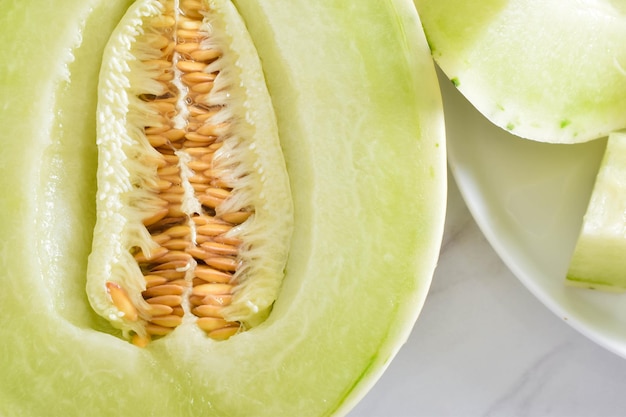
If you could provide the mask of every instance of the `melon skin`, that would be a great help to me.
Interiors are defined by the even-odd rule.
[[[626,50],[622,41],[626,36],[626,14],[618,2],[607,0],[592,0],[563,3],[557,0],[492,0],[477,2],[465,0],[415,0],[434,58],[446,75],[475,107],[493,123],[521,137],[544,142],[567,143],[583,142],[604,136],[626,126]]]
[[[284,286],[267,322],[225,342],[212,341],[190,328],[140,349],[121,339],[115,330],[91,311],[84,291],[86,263],[95,216],[95,110],[99,64],[106,38],[129,3],[67,1],[61,6],[23,2],[12,4],[2,27],[2,61],[12,64],[0,67],[5,112],[0,115],[6,152],[0,153],[2,190],[0,232],[2,237],[0,301],[8,313],[0,317],[0,336],[4,341],[0,358],[0,415],[80,415],[89,410],[98,415],[311,416],[344,415],[374,383],[405,340],[423,304],[436,263],[443,227],[446,188],[445,147],[441,102],[432,61],[413,5],[406,1],[235,2],[256,45],[275,108],[294,199],[295,227]],[[22,39],[37,39],[30,48],[18,48]],[[54,15],[66,23],[59,32]],[[27,66],[34,61],[47,65]]]
[[[566,281],[569,285],[606,291],[622,292],[626,290],[626,241],[624,237],[626,233],[626,200],[622,197],[626,192],[626,164],[624,160],[626,153],[626,133],[616,132],[609,136],[605,153],[598,172],[592,193],[567,273]]]

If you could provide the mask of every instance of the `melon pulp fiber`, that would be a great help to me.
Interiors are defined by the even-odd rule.
[[[279,141],[275,117],[255,48],[237,11],[229,1],[216,0],[206,3],[207,17],[195,9],[202,3],[187,1],[177,5],[173,0],[145,0],[135,3],[109,40],[101,70],[97,123],[99,158],[98,167],[97,220],[87,274],[87,290],[93,309],[141,345],[171,332],[173,328],[189,326],[203,328],[211,337],[223,339],[265,320],[276,297],[283,277],[293,219],[288,177]]]
[[[434,59],[448,77],[478,110],[494,123],[516,135],[537,141],[563,143],[582,142],[607,135],[611,132],[626,127],[626,49],[622,40],[626,37],[626,9],[621,2],[609,0],[588,0],[563,3],[558,0],[492,0],[477,2],[469,0],[415,0]]]
[[[609,291],[626,291],[626,285],[626,220],[626,201],[623,197],[626,193],[626,132],[615,132],[609,136],[605,153],[598,172],[590,200],[567,274],[567,283],[574,286]]]
[[[85,291],[87,261],[95,219],[96,170],[95,119],[97,76],[105,42],[129,3],[94,1],[56,4],[12,3],[2,15],[0,61],[2,139],[6,149],[0,156],[2,263],[0,302],[6,309],[0,320],[1,353],[0,358],[0,414],[28,416],[96,414],[100,416],[140,415],[307,416],[344,414],[382,372],[408,334],[428,288],[439,249],[445,208],[445,150],[441,104],[434,70],[416,12],[407,1],[235,2],[259,53],[275,112],[293,198],[294,228],[284,282],[272,312],[264,323],[226,341],[216,342],[189,328],[139,349],[121,338],[115,328],[91,310]]]

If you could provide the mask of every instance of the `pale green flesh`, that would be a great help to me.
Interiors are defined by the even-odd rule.
[[[478,3],[466,0],[414,0],[420,14],[433,55],[439,66],[476,108],[495,124],[519,136],[539,141],[568,143],[581,142],[608,135],[612,131],[626,127],[626,48],[623,41],[626,37],[626,10],[619,2],[608,0],[588,0],[564,3],[558,0],[491,0]]]
[[[2,5],[4,12],[0,17],[3,29],[0,38],[5,46],[0,49],[0,58],[4,64],[0,67],[0,80],[2,103],[2,140],[6,148],[0,155],[2,174],[0,186],[3,191],[0,207],[4,219],[14,219],[15,223],[3,222],[0,228],[3,238],[3,263],[20,257],[4,253],[34,254],[34,259],[19,266],[25,270],[38,267],[59,277],[84,266],[90,248],[92,223],[94,219],[95,173],[92,169],[96,160],[95,127],[96,87],[99,66],[90,64],[98,61],[110,32],[123,13],[129,2],[118,1],[114,4],[88,0],[85,4],[33,6],[27,2]],[[53,307],[60,314],[80,325],[99,327],[100,323],[86,302],[83,279],[61,281],[48,274],[41,277],[34,273],[18,272],[34,291],[44,291],[49,302],[42,309]],[[82,41],[88,47],[73,51],[74,47],[80,44],[81,27],[85,24],[101,28],[85,32]],[[49,16],[66,16],[68,24],[60,28]],[[43,279],[46,285],[45,291],[37,282]],[[71,220],[81,216],[83,224]],[[24,236],[39,236],[34,239],[23,239]],[[35,213],[40,213],[35,224]],[[69,252],[76,256],[65,256]]]
[[[626,200],[622,197],[626,192],[626,133],[612,133],[608,139],[606,151],[599,170],[577,244],[567,274],[567,282],[572,285],[610,291],[626,291]]]
[[[76,24],[91,5],[44,6],[18,3],[12,8],[41,11],[41,15],[22,28],[24,17],[11,15],[2,27],[15,29],[2,34],[5,45],[41,33],[42,43],[1,56],[3,62],[15,62],[21,71],[9,76],[0,66],[0,78],[12,101],[2,103],[12,110],[0,114],[5,150],[0,156],[2,199],[2,290],[0,300],[8,313],[0,321],[0,336],[5,342],[0,361],[0,414],[5,415],[172,415],[325,415],[345,413],[375,380],[407,336],[426,295],[438,253],[445,208],[445,148],[440,100],[435,74],[417,17],[409,1],[310,1],[237,2],[259,52],[276,112],[294,199],[295,227],[284,286],[270,318],[262,325],[225,342],[208,341],[199,331],[182,332],[141,349],[103,331],[113,331],[90,314],[84,293],[86,253],[94,217],[95,140],[88,134],[61,136],[74,144],[93,143],[80,151],[89,163],[74,166],[76,147],[62,147],[57,172],[66,174],[54,196],[63,196],[47,215],[41,183],[52,184],[41,170],[42,152],[58,139],[44,128],[57,122],[58,110],[84,108],[66,121],[94,127],[87,108],[95,108],[95,79],[89,79],[89,87],[68,91],[72,98],[59,102],[60,93],[55,86],[65,55],[76,43],[72,37],[46,36],[59,30],[52,16],[62,17],[69,35],[77,35]],[[116,22],[124,5],[116,3],[116,13],[100,13],[85,30],[85,42],[94,33],[101,33],[106,22]],[[49,54],[45,73],[30,73],[21,67],[44,51]],[[71,68],[73,76],[97,68],[100,63],[87,59]],[[66,234],[46,234],[38,229],[50,218]],[[44,248],[57,247],[58,257],[44,258]],[[84,186],[68,180],[85,177]]]

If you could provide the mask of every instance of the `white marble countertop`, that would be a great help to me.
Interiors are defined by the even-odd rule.
[[[440,259],[426,303],[410,337],[377,384],[348,417],[431,417],[518,416],[593,417],[626,416],[626,361],[589,340],[551,312],[532,295],[505,266],[487,242],[469,213],[450,175],[447,221]]]

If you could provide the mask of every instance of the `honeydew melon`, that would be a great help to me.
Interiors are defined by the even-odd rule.
[[[605,153],[598,172],[590,200],[567,274],[567,283],[574,286],[607,291],[626,291],[626,241],[625,237],[626,231],[625,221],[626,201],[622,196],[626,193],[626,165],[623,158],[626,153],[626,132],[616,132],[609,136]]]
[[[5,147],[0,155],[1,271],[0,303],[6,310],[0,317],[0,415],[96,415],[316,416],[345,414],[376,380],[406,338],[422,306],[437,259],[445,209],[445,149],[441,103],[434,69],[417,14],[410,2],[399,0],[376,1],[262,2],[234,1],[259,55],[276,119],[292,195],[294,223],[284,281],[270,315],[262,324],[222,342],[195,331],[182,330],[140,348],[126,341],[114,326],[93,311],[86,293],[87,262],[96,220],[96,112],[98,76],[103,50],[115,26],[129,23],[122,16],[130,2],[93,0],[38,3],[27,1],[6,4],[0,21],[0,68],[2,141]]]
[[[626,9],[621,2],[610,0],[586,0],[564,3],[558,0],[492,0],[477,2],[465,0],[415,0],[435,60],[447,76],[478,110],[495,124],[518,136],[539,141],[562,143],[582,142],[607,135],[611,132],[626,127],[626,50],[622,40],[626,38]]]

